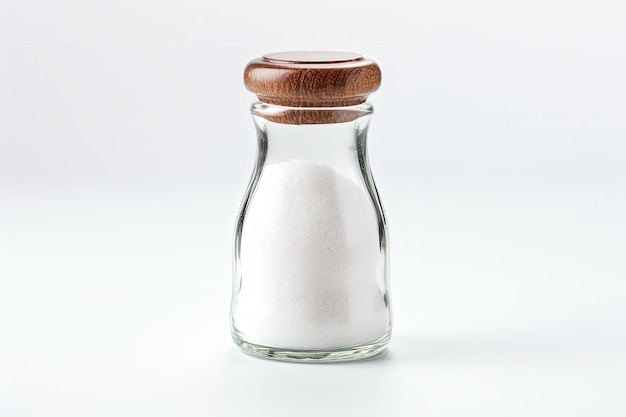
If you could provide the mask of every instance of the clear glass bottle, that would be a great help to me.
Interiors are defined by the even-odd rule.
[[[268,358],[293,361],[345,361],[376,356],[384,351],[391,335],[391,315],[388,280],[387,228],[383,209],[370,169],[367,154],[367,133],[373,107],[367,103],[334,107],[297,107],[255,102],[251,108],[258,136],[258,152],[257,161],[237,219],[234,243],[234,273],[231,312],[232,338],[245,352]],[[323,63],[332,67],[337,62]]]

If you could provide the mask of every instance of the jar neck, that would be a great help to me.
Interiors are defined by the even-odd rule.
[[[369,103],[352,106],[328,108],[300,108],[279,106],[256,102],[251,108],[257,131],[259,142],[259,169],[266,165],[296,160],[307,161],[330,167],[336,172],[354,180],[360,182],[364,173],[368,170],[366,148],[366,136],[373,109]],[[325,120],[336,120],[331,123],[319,123]],[[304,122],[297,124],[298,119]],[[315,122],[310,118],[315,116]]]

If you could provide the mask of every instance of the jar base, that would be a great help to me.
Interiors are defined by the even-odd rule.
[[[392,333],[389,331],[382,337],[376,341],[365,344],[339,348],[321,349],[294,349],[270,347],[251,343],[243,340],[235,334],[232,335],[233,340],[243,352],[258,357],[267,359],[291,362],[304,362],[317,363],[340,362],[371,359],[384,355]]]

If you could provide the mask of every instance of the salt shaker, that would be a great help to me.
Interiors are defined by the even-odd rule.
[[[249,62],[244,73],[245,86],[259,98],[251,107],[258,138],[257,160],[237,218],[234,241],[233,287],[231,307],[231,327],[233,340],[243,351],[257,356],[279,360],[325,362],[361,359],[380,355],[385,349],[391,335],[391,314],[388,277],[388,252],[387,229],[384,212],[370,169],[367,153],[367,131],[373,108],[365,99],[381,85],[381,71],[376,63],[357,54],[338,52],[284,52],[269,54]]]

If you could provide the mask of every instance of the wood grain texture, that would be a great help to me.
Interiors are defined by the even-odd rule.
[[[256,94],[259,100],[266,103],[291,107],[336,107],[356,105],[365,102],[368,96],[379,88],[381,81],[381,71],[376,63],[357,54],[337,52],[287,52],[266,55],[251,61],[246,67],[244,73],[244,82],[247,89]]]
[[[370,114],[367,110],[345,106],[336,108],[288,108],[279,113],[270,114],[264,113],[254,113],[269,121],[277,123],[298,125],[319,124],[328,124],[350,122],[355,120],[360,117]]]

